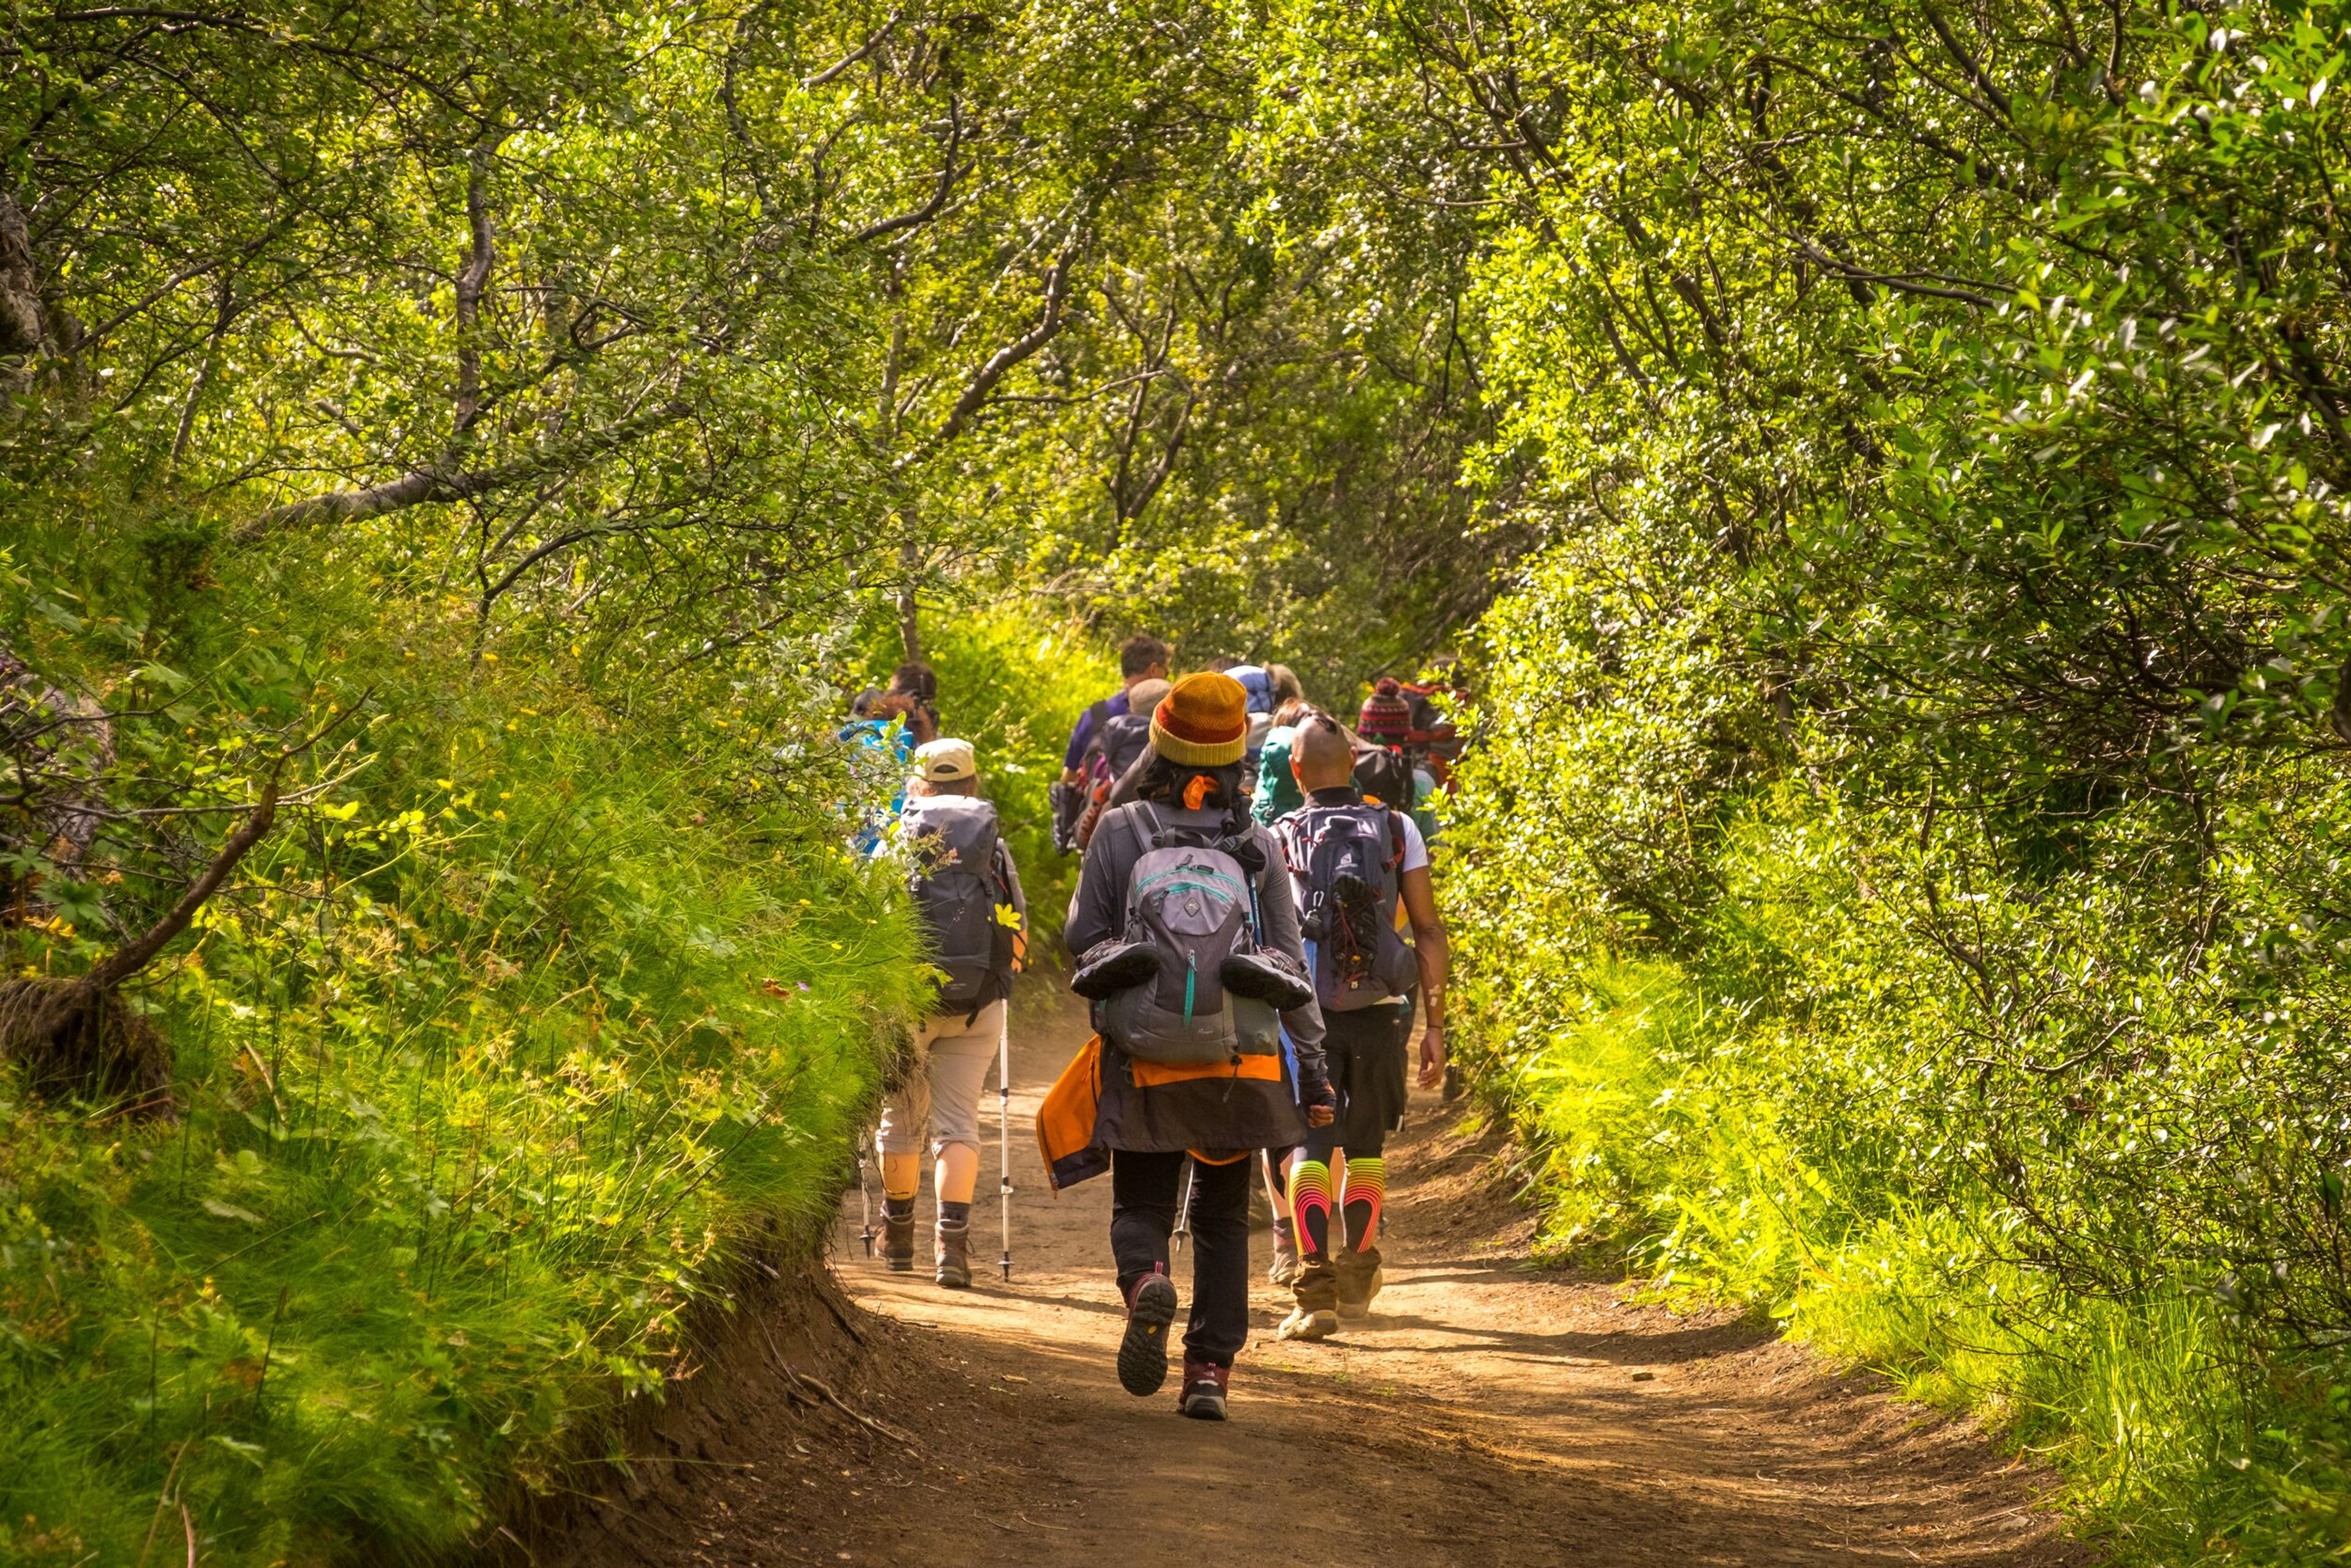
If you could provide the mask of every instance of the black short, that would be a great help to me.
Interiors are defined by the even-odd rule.
[[[1334,1147],[1343,1147],[1352,1155],[1380,1155],[1387,1134],[1400,1126],[1406,1108],[1409,1046],[1415,1010],[1409,999],[1347,1012],[1324,1012],[1327,1071],[1338,1098],[1337,1114],[1331,1126],[1312,1129],[1303,1148],[1310,1158],[1326,1159]]]

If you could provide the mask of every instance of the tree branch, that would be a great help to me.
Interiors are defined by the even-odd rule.
[[[802,80],[799,84],[803,89],[810,89],[826,85],[870,56],[895,27],[905,13],[903,7],[892,14],[859,47],[824,69]]]
[[[1021,338],[1003,347],[979,368],[939,430],[935,443],[942,446],[956,439],[982,407],[1003,377],[1050,342],[1061,329],[1068,276],[1073,258],[1073,246],[1061,252],[1048,275],[1044,311],[1037,325]]]
[[[479,320],[480,302],[494,263],[494,236],[486,188],[491,147],[487,143],[475,147],[470,160],[465,200],[469,228],[469,249],[455,281],[457,337],[457,383],[454,431],[461,435],[474,423],[481,409]]]
[[[82,978],[82,985],[91,993],[109,991],[144,967],[168,943],[186,929],[197,910],[215,893],[236,865],[272,827],[279,797],[280,774],[286,758],[283,755],[273,763],[258,801],[199,877],[183,893],[172,910],[135,939],[103,957]]]
[[[475,498],[585,465],[690,416],[691,405],[676,400],[561,444],[542,447],[511,463],[487,469],[454,473],[423,467],[378,486],[329,492],[270,508],[235,530],[235,542],[250,544],[276,532],[319,523],[357,521],[423,504]]]
[[[942,209],[960,174],[955,161],[960,143],[961,128],[957,100],[950,95],[948,137],[936,185],[928,202],[921,208],[869,225],[845,239],[844,245],[861,245],[895,232],[926,223]]]
[[[2012,122],[2013,115],[2009,99],[1992,80],[1984,68],[1964,46],[1932,5],[1922,4],[1920,8],[1947,51],[1960,67],[2002,120]]]

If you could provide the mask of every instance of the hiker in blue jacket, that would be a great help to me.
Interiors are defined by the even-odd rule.
[[[1056,847],[1066,854],[1077,847],[1074,830],[1090,800],[1083,768],[1090,749],[1110,719],[1128,714],[1132,689],[1144,681],[1166,679],[1172,652],[1162,639],[1147,634],[1131,636],[1119,647],[1122,689],[1090,706],[1078,718],[1066,746],[1062,776],[1050,789]]]

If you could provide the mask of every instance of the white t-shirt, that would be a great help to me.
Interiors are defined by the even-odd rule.
[[[1424,835],[1411,813],[1396,812],[1402,822],[1405,844],[1400,874],[1428,868],[1430,861]]]

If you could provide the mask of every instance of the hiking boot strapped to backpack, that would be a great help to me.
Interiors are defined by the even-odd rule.
[[[1303,1004],[1311,986],[1282,954],[1260,948],[1252,879],[1228,841],[1166,824],[1151,804],[1129,809],[1122,819],[1137,838],[1139,855],[1130,878],[1123,935],[1084,954],[1071,988],[1097,1002],[1103,1034],[1135,1058],[1172,1065],[1203,1065],[1280,1051],[1279,1010]]]

